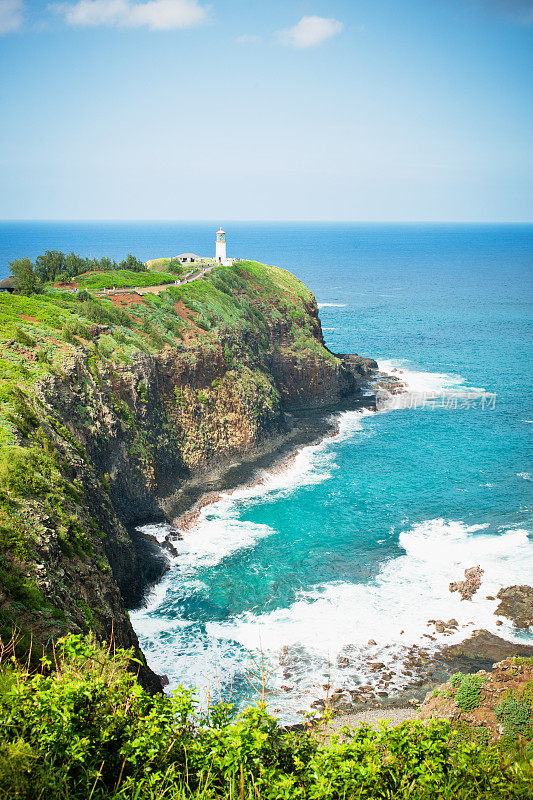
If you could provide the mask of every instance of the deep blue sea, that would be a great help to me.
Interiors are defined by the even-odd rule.
[[[254,696],[254,665],[262,653],[272,691],[271,706],[285,716],[307,707],[312,700],[324,695],[324,685],[349,688],[373,679],[366,669],[370,657],[391,666],[396,687],[406,683],[401,664],[409,645],[422,643],[432,649],[464,637],[470,629],[483,627],[510,638],[517,637],[509,623],[497,628],[493,596],[502,585],[533,582],[531,433],[533,424],[531,334],[533,226],[270,224],[227,224],[228,254],[288,267],[314,291],[320,306],[324,335],[331,350],[373,356],[386,371],[398,370],[409,391],[402,401],[386,401],[378,414],[351,411],[340,414],[338,436],[301,450],[293,461],[262,476],[259,485],[239,488],[203,510],[197,527],[185,533],[180,554],[143,609],[131,615],[150,665],[169,676],[171,689],[179,683],[198,686],[203,693],[243,700]],[[0,225],[0,264],[3,269],[11,257],[34,256],[48,248],[121,258],[130,251],[144,259],[187,251],[211,255],[217,224],[7,223]],[[448,583],[462,578],[465,568],[479,564],[484,569],[483,584],[471,603],[449,592]],[[427,640],[427,620],[455,618],[461,624],[457,635]]]

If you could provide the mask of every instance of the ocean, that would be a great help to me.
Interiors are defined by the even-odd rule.
[[[332,351],[374,357],[382,369],[402,377],[410,391],[401,402],[384,401],[378,413],[349,411],[338,414],[338,435],[302,449],[281,468],[265,472],[255,484],[236,488],[202,510],[197,528],[186,532],[170,570],[131,617],[150,666],[169,677],[169,690],[180,684],[198,687],[200,695],[246,703],[258,696],[258,674],[264,669],[271,710],[289,720],[325,694],[325,687],[353,688],[375,680],[367,665],[375,659],[391,669],[389,692],[409,682],[403,664],[410,645],[419,644],[430,650],[461,640],[474,628],[485,628],[508,639],[533,641],[506,622],[496,628],[494,596],[501,586],[533,582],[532,465],[530,443],[533,422],[531,336],[533,226],[487,225],[400,225],[227,223],[228,254],[283,266],[296,274],[317,296],[325,339]],[[217,223],[1,223],[0,228],[0,273],[5,276],[10,259],[53,249],[122,258],[130,251],[142,259],[190,251],[211,255]],[[484,570],[482,586],[470,603],[447,587],[478,563]],[[457,619],[459,630],[450,636],[434,633],[428,619]],[[166,529],[155,524],[148,528],[158,536]]]

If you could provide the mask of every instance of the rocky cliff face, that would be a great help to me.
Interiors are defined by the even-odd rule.
[[[22,630],[20,647],[27,647],[30,634],[40,646],[64,632],[92,629],[100,640],[113,638],[118,646],[139,647],[124,606],[139,602],[147,582],[155,579],[165,570],[165,559],[131,529],[142,520],[171,517],[184,509],[203,487],[243,458],[253,458],[291,438],[294,427],[287,410],[332,408],[358,401],[362,386],[377,364],[357,356],[337,357],[325,348],[315,298],[293,277],[271,268],[265,279],[257,264],[239,273],[195,289],[202,297],[154,298],[128,309],[131,318],[117,317],[126,327],[113,324],[85,328],[63,351],[62,361],[29,387],[16,386],[19,398],[11,418],[15,442],[3,450],[2,483],[3,523],[13,531],[16,546],[5,546],[0,564],[0,631],[4,637],[13,622]],[[157,689],[157,679],[143,663],[140,674],[145,684]],[[136,336],[147,334],[149,344],[132,345],[132,327]],[[169,341],[169,327],[180,335]]]

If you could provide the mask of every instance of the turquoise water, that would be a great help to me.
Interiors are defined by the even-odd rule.
[[[249,672],[262,651],[269,673],[273,707],[285,716],[308,706],[330,679],[334,687],[351,687],[374,678],[366,672],[369,655],[391,666],[396,687],[406,683],[401,664],[408,645],[422,642],[431,648],[465,635],[468,626],[453,637],[426,640],[427,620],[456,618],[462,626],[471,622],[511,638],[516,636],[510,625],[495,627],[494,602],[486,599],[504,585],[533,581],[530,436],[533,419],[531,392],[531,269],[533,262],[533,227],[527,226],[227,225],[228,253],[289,267],[313,290],[319,302],[325,339],[335,352],[356,352],[376,358],[387,371],[398,368],[409,389],[404,408],[387,401],[379,414],[341,413],[337,437],[300,451],[293,462],[264,476],[258,486],[243,487],[203,510],[197,528],[186,533],[170,572],[132,619],[151,666],[169,676],[172,687],[182,682],[239,700],[253,696]],[[209,254],[217,225],[44,225],[0,226],[0,259],[36,254],[47,247],[118,257],[130,251],[145,258],[191,250]],[[485,569],[483,585],[471,603],[461,602],[447,585],[476,563]],[[338,668],[338,658],[349,656],[350,668]],[[436,397],[435,406],[408,407]]]

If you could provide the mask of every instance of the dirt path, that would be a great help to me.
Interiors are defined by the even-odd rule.
[[[133,291],[141,296],[145,294],[150,293],[158,294],[163,291],[176,284],[164,284],[162,285],[155,285],[143,287],[139,287],[132,290]]]
[[[121,294],[132,294],[143,295],[149,293],[158,294],[176,284],[169,283],[171,284],[154,285],[142,287],[128,287],[118,288],[114,291],[110,289],[105,289],[94,293],[108,297],[114,297]],[[211,271],[214,267],[209,267],[194,276],[190,277],[186,277],[178,282],[177,285],[183,285],[203,277],[207,272]]]

